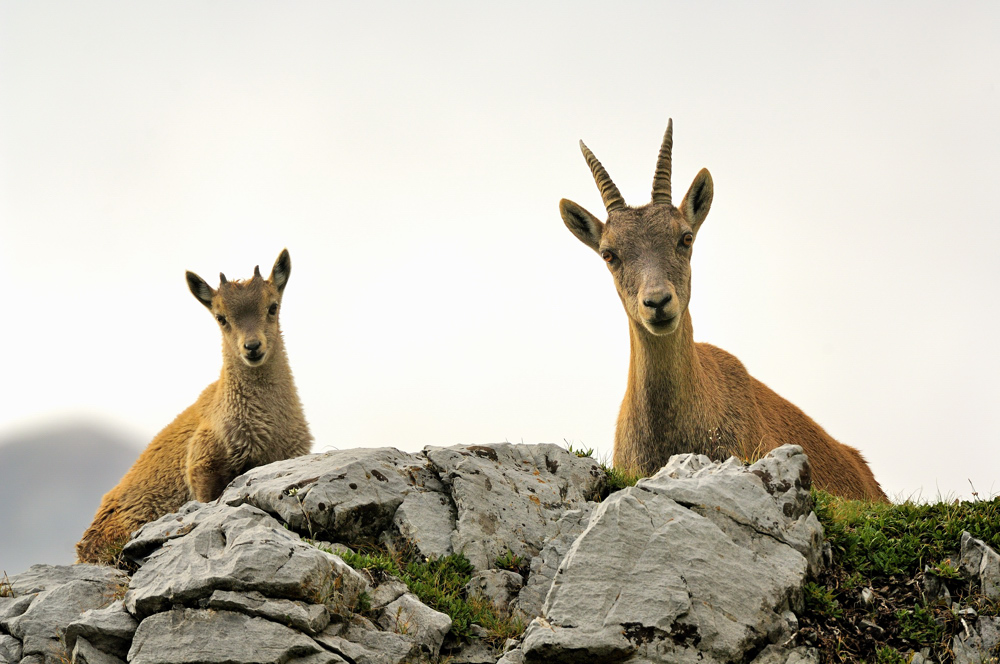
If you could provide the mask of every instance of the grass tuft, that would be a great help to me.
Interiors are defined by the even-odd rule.
[[[372,547],[366,552],[351,552],[335,553],[353,568],[365,571],[377,578],[391,575],[400,579],[425,604],[448,615],[452,620],[451,634],[466,641],[472,639],[472,625],[478,624],[487,630],[488,636],[483,639],[497,649],[508,639],[519,636],[526,628],[523,620],[479,597],[466,597],[465,587],[476,571],[464,555],[456,554],[440,558],[427,559],[420,556],[411,545],[404,543],[393,550],[380,546]],[[358,602],[358,610],[362,610],[363,602]],[[370,598],[367,606],[370,611]]]

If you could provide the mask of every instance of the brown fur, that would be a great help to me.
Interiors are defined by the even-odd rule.
[[[572,233],[606,259],[629,319],[631,353],[627,388],[617,422],[613,460],[615,467],[643,475],[655,473],[674,453],[695,452],[719,459],[735,454],[745,459],[757,457],[784,444],[799,444],[809,457],[815,485],[845,498],[887,500],[860,451],[836,441],[805,413],[748,374],[741,362],[725,351],[709,344],[694,342],[690,312],[690,257],[695,237],[710,208],[715,189],[711,177],[705,168],[699,173],[679,207],[671,205],[669,186],[672,131],[668,126],[657,170],[652,203],[636,208],[628,207],[596,158],[583,146],[609,212],[606,224],[574,202],[564,199],[560,204],[562,218]]]
[[[251,280],[228,282],[223,275],[219,290],[212,289],[197,274],[186,273],[191,291],[218,319],[223,335],[223,366],[219,380],[206,388],[195,403],[180,414],[154,438],[120,482],[104,496],[93,521],[76,547],[79,562],[108,562],[108,553],[144,524],[176,510],[189,500],[214,501],[232,479],[253,467],[309,453],[312,440],[293,381],[278,322],[280,310],[268,311],[279,304],[291,269],[287,249],[279,257],[269,278],[264,280],[257,269]]]

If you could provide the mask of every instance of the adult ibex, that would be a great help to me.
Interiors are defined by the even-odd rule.
[[[210,501],[218,498],[231,479],[253,467],[309,453],[312,440],[290,370],[279,325],[279,309],[291,267],[288,250],[282,250],[268,279],[262,278],[258,266],[248,281],[229,281],[220,273],[221,286],[216,291],[192,271],[185,274],[192,294],[215,316],[223,335],[223,364],[220,379],[205,389],[198,399],[155,437],[115,488],[105,495],[93,521],[76,547],[79,562],[109,562],[117,548],[140,526],[176,510],[189,500]]]
[[[713,181],[707,169],[700,170],[678,208],[671,203],[672,120],[664,135],[653,182],[652,202],[640,207],[628,206],[601,163],[581,141],[581,148],[599,188],[609,217],[605,223],[577,204],[564,198],[559,204],[564,223],[576,237],[603,257],[612,275],[629,320],[631,352],[627,388],[617,422],[613,458],[614,467],[645,475],[658,471],[674,453],[695,452],[718,459],[734,454],[745,459],[788,443],[800,445],[809,456],[815,485],[845,498],[887,500],[860,452],[835,440],[801,410],[749,375],[739,359],[712,345],[694,342],[689,305],[691,290],[691,258],[693,243],[713,201]]]

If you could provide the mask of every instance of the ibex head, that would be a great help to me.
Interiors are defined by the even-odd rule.
[[[565,224],[575,236],[602,256],[613,276],[617,290],[629,317],[654,335],[669,335],[677,329],[690,301],[690,261],[694,240],[709,211],[713,197],[713,181],[707,169],[702,169],[695,178],[679,207],[672,205],[670,188],[672,131],[672,119],[664,135],[654,178],[651,202],[641,207],[628,207],[604,167],[581,141],[581,148],[600,190],[608,215],[605,223],[577,204],[567,199],[560,200],[560,211]]]
[[[290,258],[287,248],[281,252],[274,265],[270,276],[265,280],[256,266],[252,278],[245,281],[228,281],[221,272],[219,290],[212,289],[201,277],[189,271],[185,274],[192,294],[213,313],[223,333],[224,347],[230,354],[241,359],[247,366],[254,367],[262,365],[269,355],[269,350],[281,344],[278,317],[282,295],[290,274]]]

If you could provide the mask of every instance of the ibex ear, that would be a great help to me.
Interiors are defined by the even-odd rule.
[[[577,238],[596,252],[599,248],[601,238],[604,228],[604,224],[587,210],[575,203],[567,199],[562,199],[559,204],[561,216],[566,226]]]
[[[186,274],[187,283],[192,294],[207,308],[212,309],[212,302],[215,292],[200,276],[188,270]]]
[[[694,229],[698,229],[707,216],[713,200],[714,190],[712,178],[708,170],[703,168],[697,175],[684,198],[679,209]]]
[[[283,290],[289,278],[291,269],[290,256],[288,250],[284,249],[277,259],[270,274],[269,279],[276,287],[280,294]]]

